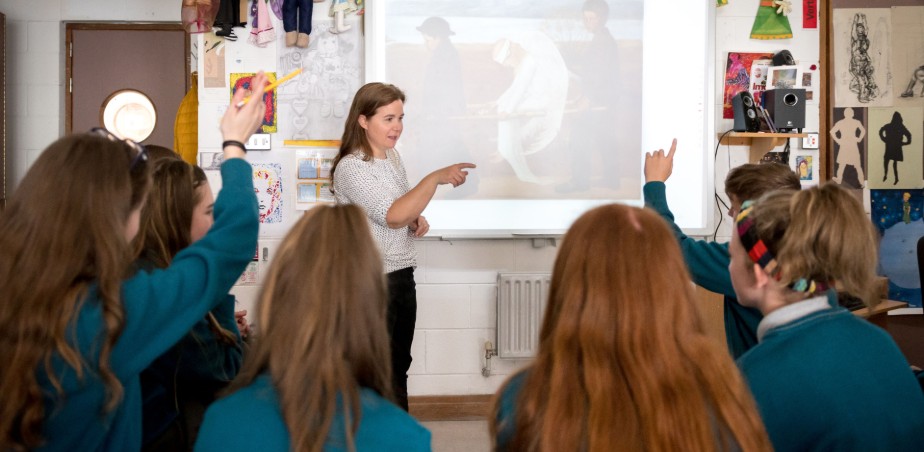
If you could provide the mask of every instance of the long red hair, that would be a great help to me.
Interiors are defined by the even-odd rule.
[[[577,220],[565,236],[554,265],[548,303],[540,334],[539,351],[534,363],[529,366],[511,418],[500,419],[500,425],[492,425],[493,434],[513,429],[507,449],[535,451],[596,450],[729,450],[736,445],[745,451],[769,451],[771,446],[751,396],[737,368],[727,352],[705,334],[694,304],[693,289],[677,242],[665,222],[651,211],[615,204],[593,209]],[[495,399],[494,418],[498,420],[499,398]]]

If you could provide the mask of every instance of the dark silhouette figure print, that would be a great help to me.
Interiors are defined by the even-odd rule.
[[[899,180],[897,168],[897,163],[903,160],[903,147],[912,143],[912,136],[908,129],[904,125],[901,114],[896,111],[893,115],[891,122],[884,125],[879,131],[879,137],[885,144],[884,163],[884,171],[883,182],[887,181],[888,175],[889,160],[893,163],[894,185],[898,184]]]

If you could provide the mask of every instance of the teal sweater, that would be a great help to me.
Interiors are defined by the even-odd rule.
[[[218,451],[223,452],[279,451],[290,452],[290,437],[281,412],[277,394],[269,376],[265,374],[255,379],[253,383],[212,404],[206,413],[194,450],[200,452]],[[430,433],[408,414],[370,389],[362,388],[360,392],[360,403],[361,415],[358,429],[354,436],[355,451],[430,451]],[[333,421],[324,450],[329,452],[346,450],[341,413]]]
[[[178,253],[170,267],[149,273],[139,272],[122,284],[122,301],[125,309],[124,328],[113,348],[110,361],[112,370],[123,386],[124,395],[114,410],[104,413],[105,387],[100,377],[94,373],[104,329],[101,309],[95,288],[91,287],[73,324],[74,343],[87,362],[93,363],[81,379],[58,357],[52,363],[64,389],[63,397],[58,397],[45,372],[39,371],[38,376],[46,395],[43,434],[47,444],[39,450],[84,451],[106,450],[117,451],[139,450],[141,443],[141,398],[139,373],[183,337],[207,312],[223,300],[251,258],[256,245],[259,224],[256,199],[253,190],[251,165],[240,159],[230,159],[221,166],[223,186],[215,205],[213,226],[205,237]]]
[[[642,187],[646,206],[654,210],[669,224],[678,240],[685,260],[694,282],[706,289],[724,296],[724,320],[727,344],[733,357],[738,358],[757,343],[756,330],[762,316],[758,310],[742,306],[737,300],[728,270],[730,259],[727,243],[708,242],[704,240],[697,240],[686,236],[674,221],[674,217],[668,207],[665,192],[666,188],[664,182],[648,182]]]
[[[778,451],[834,450],[839,451],[920,451],[924,442],[924,397],[906,360],[887,333],[840,307],[829,307],[834,303],[833,294],[829,294],[828,307],[818,311],[784,320],[764,333],[761,342],[739,360],[739,365],[751,389],[774,447]]]

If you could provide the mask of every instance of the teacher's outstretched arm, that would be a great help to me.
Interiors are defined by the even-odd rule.
[[[432,172],[426,176],[413,188],[393,203],[386,214],[386,222],[391,229],[398,229],[410,225],[416,221],[431,200],[438,186],[444,184],[450,184],[456,187],[464,183],[468,174],[466,170],[476,168],[473,163],[457,163]]]

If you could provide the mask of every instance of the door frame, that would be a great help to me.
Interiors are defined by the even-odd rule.
[[[185,58],[185,87],[184,91],[188,91],[190,87],[190,43],[189,34],[185,30],[181,22],[145,22],[141,23],[129,22],[65,22],[65,78],[64,82],[65,102],[65,134],[72,134],[73,116],[73,95],[72,91],[73,61],[73,30],[119,30],[142,31],[158,30],[183,31],[186,36],[184,40]]]

